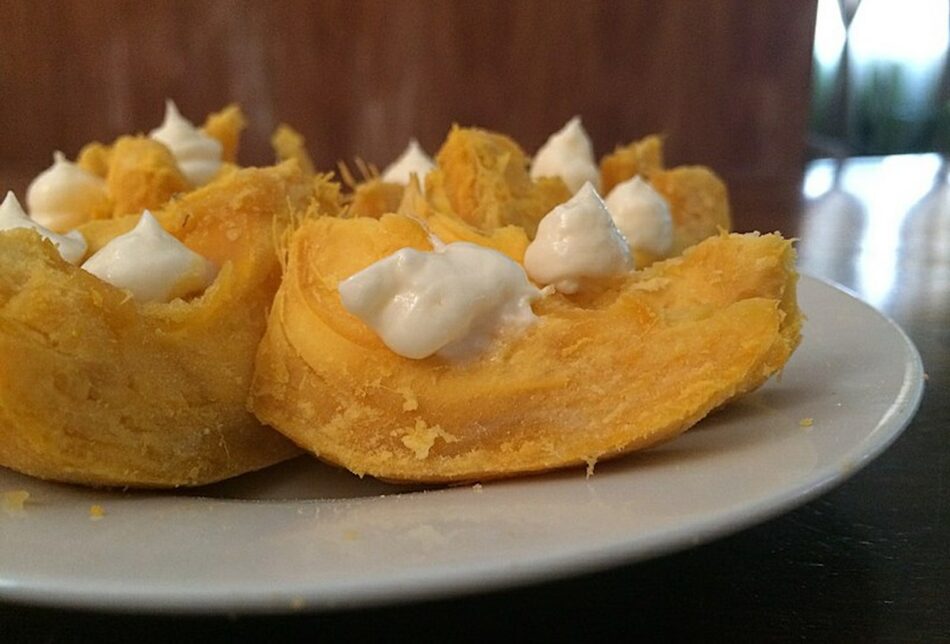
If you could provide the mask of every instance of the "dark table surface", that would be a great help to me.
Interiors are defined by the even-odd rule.
[[[0,604],[0,641],[141,641],[188,640],[216,636],[249,638],[365,638],[478,639],[509,634],[541,639],[593,638],[622,635],[661,638],[767,640],[950,641],[950,254],[950,188],[942,161],[934,155],[850,159],[837,171],[833,161],[816,161],[808,167],[798,198],[787,199],[788,190],[744,184],[733,185],[736,229],[780,230],[799,237],[800,268],[847,286],[902,325],[922,354],[929,381],[919,413],[901,437],[883,455],[838,488],[792,512],[718,541],[665,557],[561,581],[450,600],[349,611],[274,617],[177,617],[78,612]]]

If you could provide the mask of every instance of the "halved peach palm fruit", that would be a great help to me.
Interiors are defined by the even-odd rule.
[[[257,416],[320,458],[355,472],[391,480],[433,482],[472,481],[593,463],[672,438],[733,397],[756,388],[783,367],[799,342],[801,319],[795,298],[794,252],[789,242],[777,235],[720,235],[707,240],[678,257],[631,274],[597,293],[572,299],[555,293],[535,303],[536,323],[520,336],[500,338],[488,354],[467,362],[451,362],[435,356],[416,361],[392,353],[372,330],[342,307],[337,288],[340,281],[402,248],[431,249],[427,233],[413,218],[389,214],[378,220],[321,217],[304,222],[291,238],[286,269],[259,349],[250,405]]]
[[[298,450],[279,434],[263,426],[245,409],[256,349],[265,329],[266,314],[281,278],[274,238],[325,189],[291,162],[276,167],[236,171],[171,203],[155,213],[163,227],[189,247],[221,268],[213,284],[199,297],[167,303],[138,303],[125,292],[62,260],[53,246],[31,231],[17,230],[0,233],[0,465],[45,479],[101,486],[168,487],[200,485],[258,469],[298,454]],[[114,235],[134,224],[135,216],[96,223],[105,238],[110,226]]]

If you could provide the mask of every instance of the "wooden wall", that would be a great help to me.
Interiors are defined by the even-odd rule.
[[[575,113],[582,115],[599,153],[646,133],[665,131],[670,161],[712,164],[730,179],[772,180],[800,174],[804,146],[815,0],[650,0],[570,2],[510,0],[420,0],[232,1],[0,0],[5,34],[0,40],[0,166],[31,174],[47,166],[54,148],[72,155],[89,139],[108,140],[128,131],[147,131],[160,123],[165,96],[172,97],[193,121],[230,101],[240,102],[251,120],[242,161],[270,162],[269,133],[282,120],[304,132],[316,161],[326,168],[357,155],[383,166],[414,136],[434,152],[452,122],[480,125],[510,133],[531,152]]]

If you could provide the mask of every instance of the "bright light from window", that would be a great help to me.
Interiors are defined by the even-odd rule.
[[[850,47],[856,62],[876,60],[906,63],[913,65],[931,65],[935,59],[942,58],[948,46],[948,0],[864,0],[860,5],[850,29]],[[822,4],[838,4],[821,1],[819,5],[819,12]]]
[[[838,0],[819,0],[817,9],[816,26],[814,46],[814,57],[820,69],[827,69],[835,67],[839,62],[844,45],[846,34]]]
[[[834,181],[835,167],[835,161],[828,159],[812,162],[805,174],[803,184],[803,195],[809,199],[816,199],[833,188]]]
[[[933,186],[935,176],[940,164],[940,158],[936,155],[909,155],[887,157],[878,164],[869,166],[874,170],[864,172],[858,164],[856,171],[844,174],[844,189],[855,194],[875,195],[866,203],[867,217],[861,241],[861,253],[857,260],[858,292],[872,305],[883,309],[892,293],[897,274],[897,254],[903,220],[914,204],[921,200]]]

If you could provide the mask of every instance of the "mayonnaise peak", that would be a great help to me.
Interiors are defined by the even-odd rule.
[[[424,185],[424,179],[426,174],[435,167],[434,161],[422,148],[416,139],[411,139],[406,149],[396,160],[385,169],[382,175],[382,181],[389,183],[395,183],[405,185],[409,184],[411,174],[416,174],[420,180],[420,184]]]
[[[530,172],[531,178],[536,180],[542,177],[560,177],[572,193],[576,193],[586,182],[590,182],[594,187],[599,189],[600,181],[600,172],[594,156],[593,146],[590,138],[584,129],[579,116],[575,116],[559,131],[551,135],[544,145],[539,149],[532,162]]]
[[[73,264],[79,263],[87,250],[87,244],[84,238],[77,230],[61,236],[29,218],[12,191],[8,191],[4,200],[0,205],[0,231],[21,228],[32,229],[54,244],[64,260]]]
[[[340,283],[338,289],[344,307],[374,330],[392,351],[407,358],[420,359],[436,354],[447,359],[466,359],[484,351],[497,335],[519,331],[537,320],[530,305],[542,293],[529,283],[522,267],[502,253],[466,242],[453,242],[431,252],[405,248],[373,264]]]
[[[85,262],[82,268],[114,286],[130,291],[136,300],[167,302],[175,298],[203,291],[213,282],[216,272],[213,264],[188,248],[164,230],[151,213],[146,209],[134,229],[113,239]]]
[[[555,207],[539,222],[536,237],[527,248],[524,257],[525,270],[534,282],[545,285],[553,284],[558,291],[568,294],[576,293],[594,281],[624,274],[634,267],[628,243],[616,227],[606,206],[590,183],[586,183],[570,200]]]
[[[222,164],[222,145],[215,139],[204,133],[181,115],[173,101],[167,100],[165,115],[162,125],[150,133],[150,137],[168,147],[174,156],[180,169],[190,183],[195,186],[200,186],[210,181],[219,170]]]
[[[105,181],[100,177],[67,160],[61,152],[57,151],[54,155],[54,163],[31,182],[26,193],[26,201],[32,220],[54,231],[68,231],[89,220],[93,214],[102,210],[107,206],[108,200]]]
[[[647,182],[637,176],[615,186],[606,199],[605,203],[617,227],[626,238],[632,249],[645,251],[659,257],[665,257],[669,252],[673,244],[673,222],[667,201]]]

